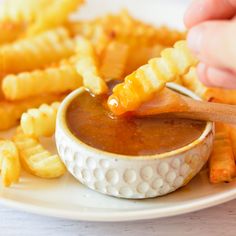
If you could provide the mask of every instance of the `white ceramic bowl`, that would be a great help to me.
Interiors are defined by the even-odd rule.
[[[196,140],[188,145],[170,152],[155,155],[131,157],[129,156],[110,153],[93,148],[82,142],[70,132],[65,119],[68,106],[72,101],[75,98],[85,91],[82,87],[67,96],[60,107],[57,118],[56,131],[56,142],[58,151],[61,158],[70,173],[83,184],[90,188],[99,192],[117,197],[137,199],[150,198],[160,196],[174,191],[182,186],[186,185],[201,169],[208,159],[212,149],[213,142],[214,128],[212,122],[207,122],[204,130],[201,136]],[[199,99],[195,94],[183,87],[176,84],[171,83],[167,86],[173,89],[195,99]]]

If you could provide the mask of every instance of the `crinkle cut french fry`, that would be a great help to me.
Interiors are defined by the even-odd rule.
[[[48,137],[53,135],[55,131],[56,119],[57,112],[60,104],[59,102],[55,102],[50,105],[44,104],[43,104],[38,108],[30,109],[26,112],[22,114],[21,119],[21,127],[23,132],[27,135],[37,137],[44,136]]]
[[[127,41],[132,38],[142,44],[145,44],[150,46],[157,43],[168,47],[173,46],[174,43],[180,40],[186,39],[185,38],[185,34],[184,32],[180,32],[176,30],[173,30],[165,26],[157,27],[152,26],[134,18],[129,14],[127,10],[122,10],[119,15],[113,16],[113,20],[114,18],[119,18],[122,19],[117,22],[122,21],[123,23],[123,27],[121,23],[120,26],[118,24],[114,23],[115,27],[114,31],[122,34],[126,34]],[[108,15],[107,20],[107,24],[108,26],[113,27],[111,23],[110,24],[112,16]],[[117,20],[117,19],[114,20],[117,21]]]
[[[152,98],[153,94],[162,89],[163,89],[166,83],[174,80],[176,76],[180,76],[186,73],[190,67],[195,65],[197,61],[191,54],[189,50],[185,41],[178,41],[174,46],[174,48],[168,48],[163,50],[160,58],[155,58],[150,60],[146,65],[142,66],[130,75],[126,77],[124,82],[114,87],[113,94],[109,97],[108,101],[108,105],[110,109],[114,114],[119,115],[124,113],[130,111],[136,110],[143,102],[147,101]]]
[[[53,62],[56,62],[64,58],[69,57],[74,53],[74,42],[69,36],[67,31],[63,28],[58,28],[53,30],[45,32],[37,36],[30,38],[23,39],[15,42],[11,44],[3,45],[0,49],[0,72],[11,73],[18,73],[24,71],[29,71],[40,68],[49,64]]]
[[[236,159],[236,125],[227,124],[227,126],[228,130],[231,143],[235,159]]]
[[[4,96],[1,89],[0,90],[0,103],[3,99],[4,101]]]
[[[172,46],[177,41],[185,39],[185,33],[170,29],[164,26],[160,27],[155,27],[151,25],[142,22],[134,18],[125,10],[115,15],[109,14],[91,21],[82,21],[74,23],[67,23],[68,27],[73,35],[82,35],[88,38],[93,41],[96,47],[96,42],[100,44],[101,48],[107,44],[111,40],[116,40],[123,43],[133,44],[134,43],[141,46],[152,46],[156,44],[161,44],[168,47]]]
[[[189,72],[183,76],[181,78],[183,85],[184,86],[191,90],[204,99],[208,101],[230,104],[236,104],[236,90],[230,90],[226,89],[216,88],[207,87],[203,84],[201,82],[197,77],[196,68],[192,67],[193,68],[190,68]]]
[[[145,64],[147,64],[150,59],[155,57],[159,57],[161,52],[165,47],[163,45],[157,44],[153,46],[143,46],[139,44],[135,44],[130,46],[129,54],[125,71],[125,75],[127,75],[138,69],[141,66]]]
[[[209,93],[208,94],[209,99],[208,100],[215,102],[229,104],[236,105],[236,90],[216,88],[211,88]]]
[[[122,76],[124,72],[129,53],[129,47],[127,44],[118,42],[116,41],[111,41],[103,53],[102,61],[101,63],[100,72],[103,78],[107,81],[114,79],[121,79]]]
[[[82,76],[83,80],[83,85],[91,91],[92,93],[97,95],[100,94],[106,93],[108,90],[108,88],[105,81],[99,76],[97,65],[96,57],[93,46],[92,45],[87,39],[81,37],[76,39],[76,49],[77,55],[75,58],[75,64],[77,72]]]
[[[199,96],[203,98],[207,99],[207,92],[209,88],[208,88],[200,82],[201,81],[197,78],[196,69],[195,67],[191,67],[188,73],[182,76],[181,78],[183,85],[184,86],[196,93]]]
[[[52,154],[43,148],[43,147],[36,138],[31,137],[24,134],[23,133],[20,129],[18,129],[16,134],[13,138],[13,140],[18,148],[22,165],[25,170],[34,175],[43,178],[56,178],[62,176],[66,171],[66,169],[60,158],[57,154]]]
[[[21,24],[14,23],[8,22],[1,22],[0,20],[0,32],[5,32],[0,34],[0,45],[10,43],[19,38],[21,34],[25,31],[25,25]]]
[[[171,29],[165,26],[159,27],[156,33],[156,37],[155,40],[159,43],[166,46],[170,46],[174,44],[176,42],[180,40],[182,40],[186,38],[186,33],[184,32],[179,32],[181,31]]]
[[[223,126],[221,124],[221,127],[216,127],[216,133],[214,142],[213,151],[210,158],[209,165],[209,172],[210,182],[213,183],[228,182],[232,181],[233,177],[235,177],[236,171],[235,161],[231,142],[227,129]]]
[[[4,95],[2,89],[2,79],[3,79],[5,75],[0,73],[0,101],[4,100]]]
[[[19,181],[20,173],[21,168],[20,163],[18,151],[16,146],[12,141],[6,140],[0,140],[0,170],[2,178],[2,182],[4,186],[9,187],[11,184],[16,183]]]
[[[64,23],[68,18],[70,13],[76,10],[84,1],[85,0],[54,0],[52,4],[43,12],[41,12],[41,13],[34,24],[32,24],[31,28],[30,26],[27,32],[27,35],[35,35],[51,28],[56,27]]]
[[[5,100],[4,95],[1,88],[0,89],[0,102],[4,100],[4,98]],[[0,81],[0,85],[1,87],[1,83]]]
[[[37,71],[21,73],[17,75],[9,75],[4,78],[2,84],[2,89],[5,97],[9,100],[16,100],[23,99],[27,98],[31,96],[36,96],[45,93],[62,93],[71,90],[73,90],[83,85],[81,76],[77,72],[74,65],[67,64],[69,65],[62,65],[59,67],[52,68],[48,68],[44,70],[37,70]]]
[[[54,0],[5,0],[0,6],[0,21],[7,21],[17,23],[22,23],[22,22],[26,23],[30,23],[36,20],[37,16],[39,12],[43,12]]]
[[[28,99],[22,100],[15,102],[4,101],[0,101],[0,130],[6,130],[16,125],[20,119],[22,114],[26,111],[31,108],[38,107],[42,104],[45,103],[49,103],[62,100],[65,96],[66,95],[49,94],[47,94],[36,97],[32,97]]]
[[[134,54],[138,56],[140,48],[145,47],[149,48],[153,47],[158,44],[164,47],[171,46],[177,41],[185,38],[185,33],[172,30],[166,27],[156,27],[146,24],[131,17],[127,11],[122,11],[118,14],[114,15],[109,14],[91,21],[67,22],[66,26],[69,30],[73,36],[79,35],[83,36],[87,38],[91,41],[94,46],[97,53],[100,56],[106,48],[109,43],[114,40],[121,43],[124,43],[130,46],[136,45],[138,49]],[[136,69],[147,62],[145,61],[133,69]],[[134,71],[131,69],[127,72],[130,73]]]
[[[74,36],[79,36],[77,35],[84,37],[90,41],[94,47],[95,51],[96,51],[97,55],[100,55],[106,47],[109,42],[110,39],[102,26],[103,25],[101,25],[94,21],[81,21],[79,22],[67,22],[65,25],[73,37]]]

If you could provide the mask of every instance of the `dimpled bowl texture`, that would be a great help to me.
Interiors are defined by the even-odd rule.
[[[207,161],[212,150],[214,132],[214,127],[212,122],[206,122],[206,126],[202,134],[197,140],[182,148],[166,153],[147,156],[132,156],[120,155],[106,152],[96,149],[85,144],[72,134],[67,125],[66,120],[66,116],[67,108],[71,101],[85,91],[84,88],[79,88],[66,97],[62,103],[58,112],[56,128],[56,143],[59,154],[62,160],[65,164],[69,172],[78,180],[83,184],[92,189],[101,193],[118,197],[125,198],[138,199],[151,198],[164,195],[174,191],[182,186],[186,185],[201,169]],[[199,99],[195,94],[183,87],[173,83],[169,83],[168,87],[172,89],[195,99]]]

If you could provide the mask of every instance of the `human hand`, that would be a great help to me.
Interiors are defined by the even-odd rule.
[[[197,70],[200,80],[209,87],[219,87],[231,89],[236,89],[236,0],[195,0],[190,6],[185,13],[184,22],[189,31],[187,38],[188,45],[190,48],[200,60]]]

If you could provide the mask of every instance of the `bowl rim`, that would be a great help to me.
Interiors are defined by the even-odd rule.
[[[165,158],[184,153],[192,149],[204,141],[213,129],[214,123],[210,121],[206,121],[205,127],[201,135],[197,139],[190,143],[180,148],[171,151],[158,154],[148,155],[129,155],[119,154],[113,153],[98,149],[87,144],[82,141],[73,134],[70,130],[67,124],[66,118],[66,114],[68,107],[75,98],[82,93],[87,91],[85,87],[80,87],[69,94],[62,102],[59,108],[57,116],[56,126],[56,130],[61,129],[67,137],[69,137],[72,142],[86,149],[90,152],[92,152],[98,155],[102,155],[107,157],[116,159],[120,158],[125,159],[139,160],[146,159],[144,160],[151,159],[149,160],[160,159]],[[180,92],[196,100],[203,100],[194,93],[188,89],[182,86],[172,82],[171,83],[167,83],[167,87],[172,89],[178,92]],[[56,140],[57,143],[57,137]]]

